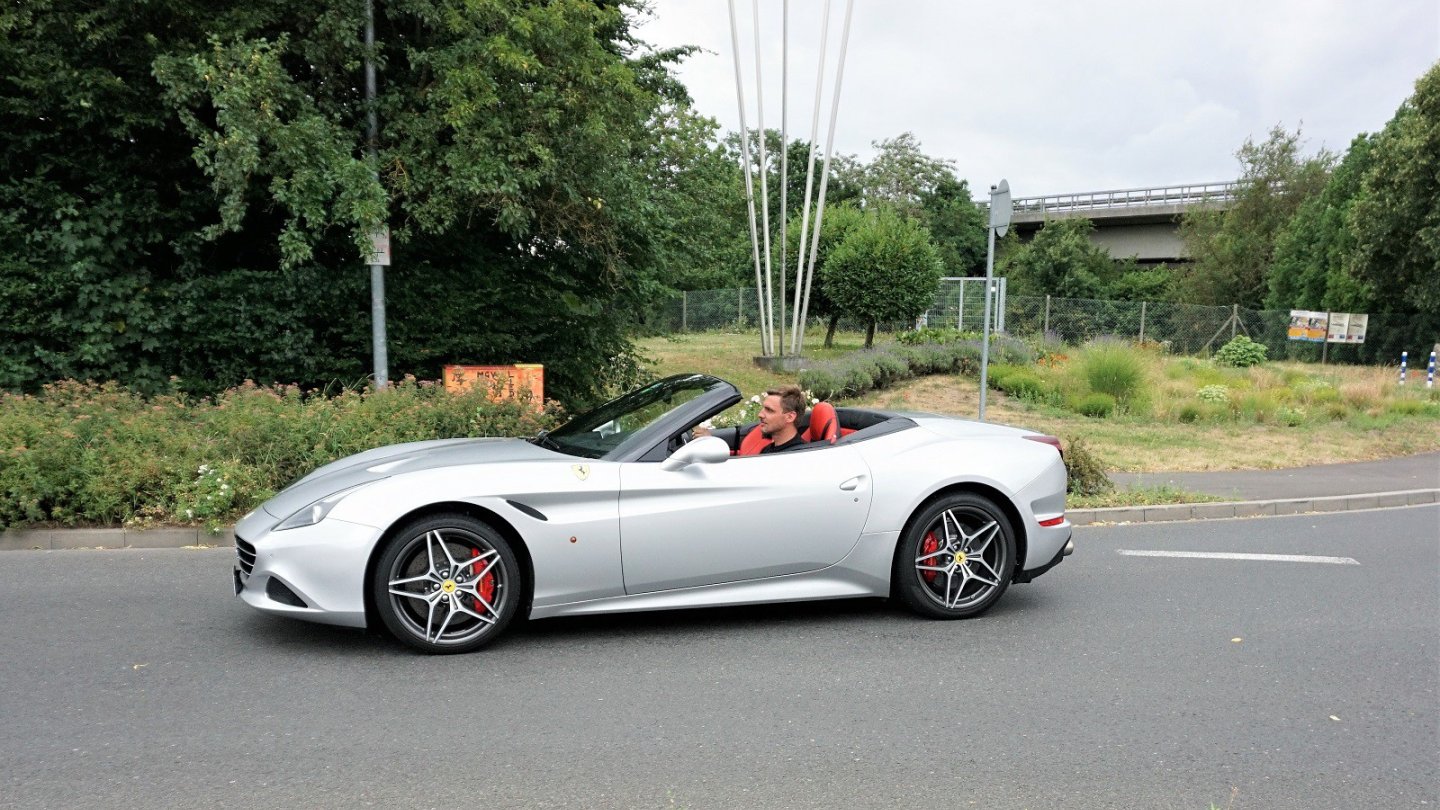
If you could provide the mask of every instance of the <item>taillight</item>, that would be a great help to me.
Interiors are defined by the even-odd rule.
[[[1046,444],[1053,446],[1063,458],[1063,448],[1060,439],[1053,436],[1037,434],[1030,434],[1023,437],[1028,440]]]

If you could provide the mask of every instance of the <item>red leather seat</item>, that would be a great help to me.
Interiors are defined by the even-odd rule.
[[[837,414],[833,406],[827,402],[820,402],[812,407],[809,419],[809,425],[804,435],[806,442],[814,442],[821,441],[832,444],[836,442],[840,434]]]
[[[764,435],[757,424],[743,437],[739,448],[735,455],[740,456],[757,455],[766,447],[773,443],[772,439]]]

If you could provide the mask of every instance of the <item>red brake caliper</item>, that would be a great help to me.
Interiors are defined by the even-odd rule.
[[[922,543],[921,552],[921,556],[923,557],[933,554],[939,550],[939,543],[934,532],[929,532],[925,537]],[[927,583],[933,583],[938,575],[938,571],[929,570],[920,572],[922,576]],[[935,564],[932,560],[929,564],[933,565]]]
[[[477,585],[477,591],[485,603],[493,604],[493,599],[495,584],[493,570],[485,573]],[[480,600],[472,600],[475,611],[484,615],[486,609]],[[483,564],[477,562],[472,565],[472,575],[479,575],[484,568]],[[480,556],[478,549],[472,549],[472,558]]]

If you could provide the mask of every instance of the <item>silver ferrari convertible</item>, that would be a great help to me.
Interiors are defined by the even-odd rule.
[[[355,455],[316,469],[243,518],[235,527],[234,592],[250,606],[271,614],[352,627],[385,627],[401,641],[427,653],[474,651],[496,639],[516,616],[542,617],[860,597],[894,597],[921,615],[945,619],[978,616],[996,603],[1012,582],[1028,582],[1056,565],[1073,549],[1065,513],[1066,474],[1057,439],[1025,430],[932,415],[816,405],[801,426],[808,443],[782,453],[739,455],[748,426],[695,433],[694,428],[741,401],[737,387],[714,377],[695,373],[655,381],[532,439],[450,439],[393,445]]]

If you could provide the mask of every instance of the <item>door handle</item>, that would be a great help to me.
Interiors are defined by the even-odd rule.
[[[840,484],[839,487],[842,491],[853,491],[857,489],[861,481],[861,477],[854,477]]]

